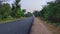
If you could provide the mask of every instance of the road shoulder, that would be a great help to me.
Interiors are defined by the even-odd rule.
[[[47,28],[42,22],[42,21],[37,18],[35,18],[34,21],[31,31],[31,33],[29,34],[51,34],[53,33],[49,30]]]

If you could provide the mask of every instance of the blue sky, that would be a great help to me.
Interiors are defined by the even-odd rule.
[[[25,9],[29,12],[33,12],[33,10],[41,10],[43,6],[47,4],[47,2],[54,1],[52,0],[21,0],[20,5],[21,3],[21,8],[24,9]],[[14,0],[12,0],[8,2],[11,3],[9,4],[13,3]]]

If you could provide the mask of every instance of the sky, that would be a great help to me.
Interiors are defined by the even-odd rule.
[[[28,13],[29,12],[33,12],[35,10],[39,10],[40,11],[44,5],[47,5],[47,2],[53,1],[55,0],[21,0],[20,5],[21,3],[21,8],[24,9],[26,9]],[[13,3],[14,0],[10,0],[8,3],[10,4]]]
[[[46,6],[48,1],[49,2],[53,0],[21,0],[21,6],[23,9],[27,9],[28,12],[33,12],[35,10],[39,10],[40,11],[45,4]]]

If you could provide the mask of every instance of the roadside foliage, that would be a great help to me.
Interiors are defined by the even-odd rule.
[[[39,16],[38,14],[37,16],[44,19],[45,20],[50,21],[50,23],[53,23],[54,25],[54,23],[58,26],[60,26],[60,1],[58,0],[54,1],[48,2],[46,6],[44,6],[42,10],[38,12]],[[37,14],[36,10],[33,14],[36,15]],[[34,13],[35,13],[36,14],[34,14]]]
[[[4,0],[3,0],[1,1],[0,2],[0,20],[3,20],[9,18],[19,18],[24,16],[24,13],[21,8],[20,3],[19,5],[20,0],[15,0],[14,5],[13,3],[11,8],[10,4],[6,3],[2,3],[4,2]],[[7,1],[5,1],[5,2],[6,2]]]

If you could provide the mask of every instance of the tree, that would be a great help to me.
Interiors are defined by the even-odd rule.
[[[22,9],[22,10],[25,14],[26,10],[26,9]]]
[[[25,14],[25,17],[30,17],[34,15],[30,12],[29,12]]]
[[[26,10],[26,9],[22,9],[23,15],[24,17]]]
[[[0,8],[2,5],[2,1],[0,1]]]
[[[1,8],[0,9],[0,16],[1,18],[0,19],[4,19],[9,17],[11,12],[11,8],[9,4],[3,4]]]
[[[11,15],[13,16],[11,17],[19,17],[23,16],[24,13],[22,12],[20,4],[19,5],[20,0],[16,0],[15,2],[15,6],[13,3],[12,6],[12,11],[13,11]]]
[[[35,10],[33,13],[35,17],[38,17],[39,15],[39,11]]]
[[[44,16],[46,20],[49,20],[53,22],[60,22],[59,19],[60,21],[60,1],[57,2],[58,1],[53,2],[48,2],[48,5],[44,8],[42,10],[41,12],[40,10],[40,15],[42,14],[43,17]],[[42,12],[43,10],[43,15],[42,13]]]
[[[44,14],[46,10],[47,7],[45,5],[41,11],[40,9],[39,15],[40,13],[39,17],[44,18],[45,18]]]

